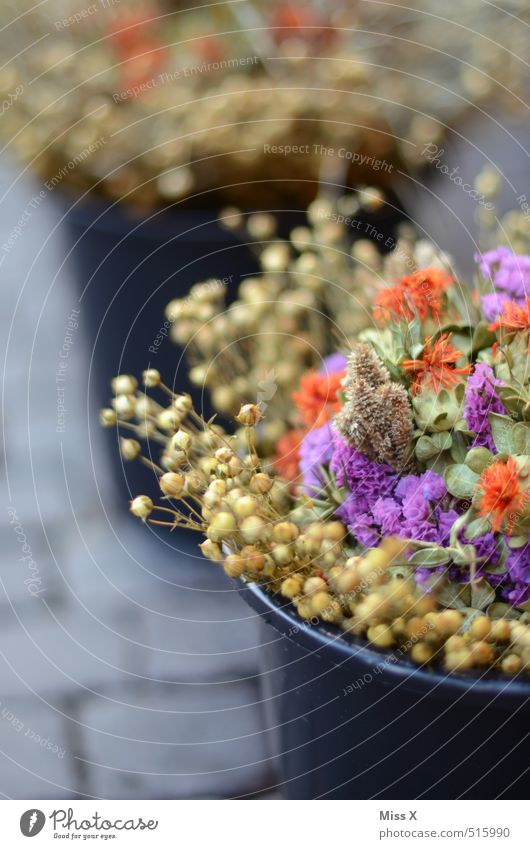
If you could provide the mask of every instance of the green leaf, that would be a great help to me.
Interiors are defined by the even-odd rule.
[[[530,454],[530,424],[523,422],[518,422],[513,425],[510,434],[510,440],[513,453],[522,455],[526,455]]]
[[[506,539],[507,545],[512,549],[516,549],[524,547],[528,541],[528,535],[518,535],[520,536],[508,537]]]
[[[489,521],[485,518],[477,518],[471,522],[465,527],[464,534],[465,538],[469,540],[473,540],[488,533],[491,529]]]
[[[512,454],[511,433],[515,423],[507,416],[495,413],[490,413],[488,419],[491,429],[493,441],[498,452]]]
[[[466,456],[465,462],[468,467],[477,474],[481,475],[484,470],[493,460],[493,455],[486,447],[476,447],[469,450]]]
[[[472,349],[475,354],[480,351],[491,346],[495,340],[495,334],[488,330],[488,323],[481,320],[475,328],[472,341]]]
[[[430,437],[423,435],[418,440],[415,447],[415,452],[416,456],[420,462],[424,462],[432,457],[436,456],[439,452],[439,450]]]
[[[475,608],[479,610],[484,610],[495,601],[496,595],[494,590],[484,577],[472,582],[471,585],[471,607]]]
[[[486,612],[490,619],[499,619],[503,618],[510,619],[518,619],[519,617],[517,613],[509,604],[502,602],[494,602],[488,606]]]
[[[479,479],[479,475],[474,472],[465,464],[453,464],[446,469],[445,476],[445,480],[448,491],[457,498],[462,499],[472,498],[474,493],[476,484]]]
[[[460,565],[468,565],[472,563],[476,558],[476,551],[473,545],[467,544],[462,546],[458,549],[456,549],[452,558],[455,564]]]
[[[433,590],[433,592],[440,603],[444,606],[461,610],[470,607],[471,593],[469,584],[461,585],[446,580],[443,584]]]
[[[410,563],[417,567],[429,568],[433,568],[437,566],[446,564],[450,562],[451,558],[447,551],[441,548],[433,548],[429,549],[423,549],[415,552],[410,559]]]

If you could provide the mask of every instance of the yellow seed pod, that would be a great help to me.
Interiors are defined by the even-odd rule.
[[[236,554],[229,554],[224,561],[224,570],[227,575],[232,578],[237,578],[241,576],[245,569],[245,563],[242,557]]]
[[[291,575],[282,582],[280,590],[282,595],[288,598],[292,599],[302,592],[303,578],[299,575]]]
[[[321,616],[331,607],[332,601],[331,595],[326,591],[320,590],[310,597],[311,608],[314,615]]]
[[[389,648],[395,644],[395,638],[389,625],[381,624],[377,624],[368,628],[367,636],[370,642],[380,648]]]
[[[311,595],[323,591],[327,592],[328,586],[326,581],[322,577],[318,576],[312,576],[307,579],[304,583],[303,590],[305,595]]]
[[[134,498],[130,504],[130,512],[137,517],[145,521],[146,518],[150,515],[154,508],[154,504],[148,496],[142,495]]]
[[[287,544],[278,544],[272,549],[271,554],[275,564],[279,566],[286,566],[292,562],[294,558],[294,551],[291,545]]]
[[[161,491],[167,496],[177,498],[182,494],[185,480],[184,475],[176,472],[167,472],[160,478],[159,483]]]
[[[290,543],[297,539],[299,535],[299,529],[293,522],[285,521],[275,525],[273,529],[273,536],[274,540],[280,543]]]
[[[342,542],[345,538],[347,534],[345,526],[341,522],[335,521],[330,522],[323,523],[323,536],[325,540],[336,542]]]
[[[501,663],[502,671],[510,675],[515,675],[521,670],[522,666],[521,658],[516,654],[512,653],[504,657]]]
[[[222,561],[223,557],[222,551],[220,546],[208,539],[202,542],[199,546],[204,557],[213,561],[218,562]]]
[[[137,459],[141,453],[141,446],[138,441],[131,439],[120,438],[120,452],[122,457],[127,461],[131,461]]]
[[[154,388],[160,385],[161,380],[161,376],[159,371],[155,369],[148,369],[143,371],[142,375],[142,379],[144,384],[147,388]]]
[[[511,637],[511,631],[509,622],[505,619],[493,620],[491,626],[491,635],[494,641],[501,642],[508,642]]]
[[[157,425],[163,430],[168,431],[172,431],[179,427],[181,420],[181,416],[172,408],[167,408],[160,412],[157,417]]]
[[[264,494],[270,491],[273,485],[273,480],[267,473],[260,473],[254,474],[250,481],[250,488],[253,493],[258,494]]]
[[[117,375],[111,382],[112,389],[115,395],[131,395],[135,393],[138,386],[138,381],[132,375]]]
[[[115,410],[110,408],[104,408],[100,410],[99,419],[100,424],[104,427],[112,427],[116,425],[117,421],[117,416]]]
[[[246,404],[241,407],[236,419],[239,423],[245,427],[249,427],[254,426],[261,420],[262,416],[258,406],[254,404]]]
[[[244,560],[246,569],[247,569],[251,572],[261,572],[264,568],[266,563],[266,559],[264,554],[253,546],[245,546],[241,551],[241,556]]]
[[[469,630],[473,638],[480,640],[485,640],[490,635],[491,625],[489,618],[486,616],[478,616],[473,619]]]
[[[222,511],[214,515],[214,516],[207,530],[207,537],[214,542],[220,542],[232,538],[237,531],[237,526],[235,518],[231,512]]]
[[[242,520],[248,517],[257,515],[259,508],[259,502],[253,495],[245,495],[233,503],[233,507],[234,513],[239,520]]]
[[[126,420],[130,420],[135,415],[136,402],[136,398],[132,395],[121,394],[114,398],[111,402],[119,418]]]
[[[270,527],[262,518],[256,515],[252,515],[244,519],[240,525],[240,531],[245,542],[250,544],[268,539],[270,531]]]

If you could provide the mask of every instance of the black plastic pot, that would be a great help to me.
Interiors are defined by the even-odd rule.
[[[261,650],[263,693],[272,753],[277,759],[282,793],[289,799],[329,798],[334,799],[458,799],[527,799],[530,764],[529,752],[530,682],[490,676],[450,676],[416,667],[405,660],[397,660],[343,634],[336,628],[301,621],[291,605],[271,596],[255,584],[239,586],[242,596],[261,615],[263,635]]]
[[[211,414],[207,398],[189,384],[184,355],[168,337],[169,324],[164,317],[165,306],[173,298],[184,297],[194,283],[213,277],[225,280],[227,300],[232,298],[242,277],[257,271],[257,261],[249,249],[231,232],[219,226],[215,210],[174,209],[154,211],[151,216],[137,217],[128,207],[85,198],[80,201],[65,196],[61,200],[65,226],[72,246],[67,261],[73,264],[73,275],[79,284],[81,321],[91,353],[88,407],[96,428],[98,408],[108,405],[111,394],[110,380],[117,373],[130,373],[138,376],[149,366],[160,370],[166,383],[181,391],[191,391],[198,407]],[[158,496],[159,490],[152,472],[138,463],[122,464],[113,439],[109,435],[110,461],[114,469],[114,478],[121,483],[114,495],[124,504],[130,493],[144,493]]]

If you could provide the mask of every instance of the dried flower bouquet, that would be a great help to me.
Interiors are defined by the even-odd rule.
[[[237,434],[227,434],[214,420],[206,421],[194,410],[189,396],[175,394],[152,368],[143,373],[144,386],[161,394],[156,402],[129,375],[115,377],[113,406],[101,412],[102,424],[123,426],[163,448],[160,463],[142,455],[138,439],[122,439],[122,454],[127,459],[139,458],[158,474],[164,503],[156,505],[145,495],[132,500],[131,512],[145,521],[201,531],[206,537],[200,548],[206,557],[222,563],[229,577],[261,582],[268,590],[292,601],[302,619],[316,618],[387,650],[406,643],[413,661],[421,665],[440,664],[451,672],[479,668],[514,675],[530,670],[530,474],[530,382],[529,378],[530,310],[530,257],[500,246],[477,255],[477,285],[474,292],[458,283],[443,256],[431,265],[390,279],[373,295],[373,326],[359,331],[300,380],[283,421],[292,423],[273,463],[260,460],[256,447],[268,411],[253,403],[240,406]]]

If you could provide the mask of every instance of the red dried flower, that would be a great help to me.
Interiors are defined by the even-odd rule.
[[[302,376],[300,384],[300,390],[292,395],[293,400],[302,415],[305,424],[310,428],[322,426],[341,409],[342,404],[337,397],[345,371],[323,374],[311,370]]]
[[[526,492],[522,489],[517,465],[512,456],[505,461],[499,460],[488,467],[483,471],[478,484],[483,493],[480,505],[479,514],[490,519],[494,531],[498,532],[507,519],[507,534],[512,532],[515,520],[527,497]]]
[[[524,306],[519,305],[514,301],[504,301],[501,316],[489,325],[489,330],[493,331],[502,330],[511,335],[521,331],[526,331],[530,330],[530,298],[526,297]],[[529,351],[530,349],[530,339],[529,341]]]
[[[445,289],[453,283],[453,278],[441,269],[429,267],[402,278],[397,285],[383,290],[377,295],[374,306],[374,317],[380,324],[384,324],[391,320],[397,320],[404,319],[410,322],[416,315],[422,322],[429,316],[435,319],[439,317],[442,307],[442,296]]]
[[[295,429],[288,432],[281,437],[276,444],[273,463],[275,469],[281,477],[289,481],[296,481],[299,475],[300,447],[306,432],[302,429]]]
[[[412,385],[412,391],[414,395],[424,386],[430,384],[436,392],[443,388],[447,388],[458,382],[459,375],[469,375],[472,369],[472,365],[456,368],[454,364],[462,357],[462,352],[454,348],[450,343],[451,334],[442,334],[433,345],[431,337],[427,339],[423,352],[422,358],[418,360],[405,360],[402,365],[404,371],[413,376]]]

